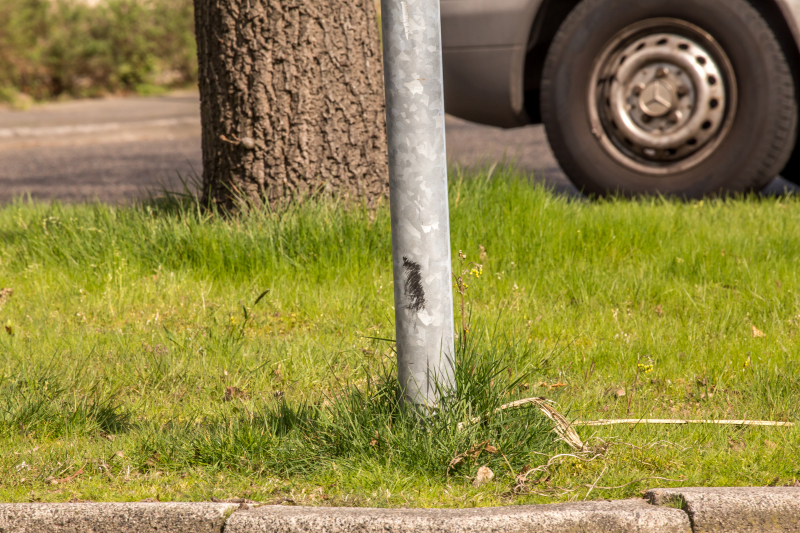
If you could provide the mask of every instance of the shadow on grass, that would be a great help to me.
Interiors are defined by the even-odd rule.
[[[39,440],[81,435],[102,434],[114,434],[127,431],[131,426],[130,412],[120,404],[119,394],[97,383],[81,389],[76,382],[67,379],[47,368],[38,368],[30,371],[24,371],[0,382],[0,435],[9,436],[16,434],[35,435]]]

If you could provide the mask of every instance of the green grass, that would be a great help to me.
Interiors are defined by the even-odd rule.
[[[469,283],[468,304],[473,331],[459,354],[459,391],[450,408],[425,425],[396,406],[392,344],[367,338],[394,338],[389,216],[385,205],[376,211],[319,201],[281,213],[255,212],[235,220],[202,214],[191,202],[157,201],[137,206],[14,204],[0,209],[0,286],[13,289],[0,308],[0,431],[0,501],[127,500],[203,500],[234,497],[324,505],[465,506],[631,497],[652,486],[791,484],[800,478],[798,429],[700,426],[578,428],[590,451],[576,455],[549,432],[550,424],[533,410],[513,411],[458,432],[457,422],[487,412],[509,399],[546,395],[570,418],[665,418],[731,418],[800,421],[800,201],[793,198],[721,200],[687,203],[664,200],[573,202],[534,185],[512,169],[493,174],[455,175],[451,189],[452,246],[484,265],[484,276]],[[471,482],[483,464],[494,470],[494,480],[478,488]],[[525,484],[516,478],[529,470]]]

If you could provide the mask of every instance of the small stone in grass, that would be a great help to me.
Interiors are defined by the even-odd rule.
[[[489,482],[494,478],[494,474],[492,470],[487,466],[483,466],[478,469],[477,474],[473,482],[473,487],[479,487]]]

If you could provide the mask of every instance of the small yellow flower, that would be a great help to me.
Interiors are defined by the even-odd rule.
[[[652,372],[653,368],[653,364],[641,364],[641,363],[637,365],[638,369],[646,374]]]

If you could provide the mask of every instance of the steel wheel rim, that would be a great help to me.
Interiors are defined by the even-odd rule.
[[[593,134],[606,152],[616,161],[632,170],[651,176],[661,176],[688,170],[710,157],[731,129],[737,108],[737,88],[734,70],[725,52],[712,36],[693,24],[677,19],[658,18],[639,22],[620,32],[603,49],[594,64],[588,94],[588,109]]]

